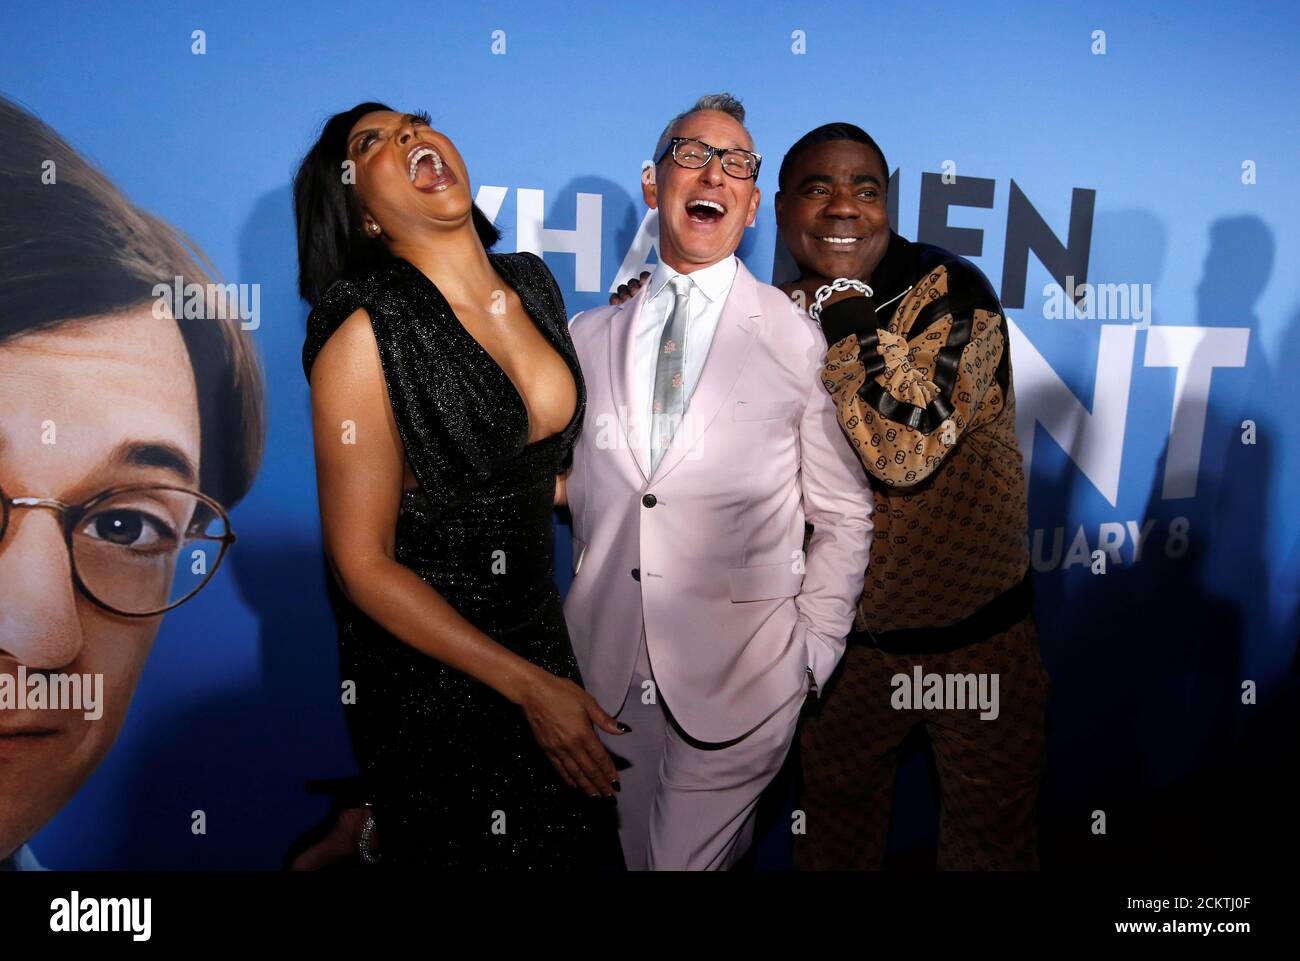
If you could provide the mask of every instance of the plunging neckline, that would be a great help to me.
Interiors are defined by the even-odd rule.
[[[404,258],[395,258],[398,262],[407,266],[424,282],[455,321],[455,325],[474,348],[484,355],[510,387],[515,395],[524,420],[524,443],[522,451],[566,436],[572,428],[580,412],[581,402],[579,383],[580,374],[551,334],[547,325],[539,321],[530,308],[526,299],[508,274],[514,274],[510,267],[503,271],[499,269],[509,255],[487,252],[489,260],[497,271],[516,294],[527,317],[569,371],[575,390],[574,410],[564,427],[558,431],[533,441],[527,440],[531,433],[531,418],[525,397],[522,391],[500,363],[464,325],[436,284],[418,267]]]

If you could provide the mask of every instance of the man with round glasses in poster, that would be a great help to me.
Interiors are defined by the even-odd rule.
[[[154,292],[178,278],[210,291],[208,274],[174,229],[130,204],[110,182],[42,121],[0,97],[0,370],[0,618],[0,870],[40,869],[26,842],[62,808],[112,749],[164,613],[189,600],[210,581],[235,537],[226,512],[248,492],[260,461],[264,436],[262,379],[249,337],[237,322],[207,309],[203,318],[172,319]],[[53,704],[43,695],[74,678],[100,678],[103,699],[94,713]]]

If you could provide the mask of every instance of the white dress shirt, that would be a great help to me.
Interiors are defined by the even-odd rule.
[[[683,379],[687,405],[697,384],[725,303],[737,273],[737,261],[734,254],[714,264],[687,274],[693,282],[690,288],[683,360]],[[649,424],[652,414],[655,374],[660,342],[674,296],[668,282],[680,273],[660,260],[653,271],[635,332],[635,398]],[[650,433],[647,429],[644,439],[647,459],[651,458]]]

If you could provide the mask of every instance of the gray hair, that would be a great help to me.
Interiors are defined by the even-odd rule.
[[[746,112],[740,100],[729,93],[723,92],[701,96],[693,106],[672,118],[665,127],[658,140],[652,156],[654,158],[659,157],[671,138],[671,132],[675,125],[692,114],[703,111],[717,111],[727,114],[738,122],[752,142],[752,138],[744,124]]]

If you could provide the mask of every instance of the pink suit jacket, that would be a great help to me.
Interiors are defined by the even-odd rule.
[[[585,379],[589,403],[566,489],[573,522],[575,576],[563,609],[585,685],[605,710],[617,715],[627,695],[643,628],[659,695],[682,728],[698,741],[721,742],[740,738],[808,687],[806,667],[823,688],[843,653],[870,553],[872,500],[863,469],[840,427],[832,401],[820,381],[825,339],[813,322],[775,287],[758,282],[741,263],[682,423],[652,477],[647,457],[648,417],[634,393],[634,331],[647,290],[622,303],[577,314],[570,328]],[[805,519],[816,528],[804,558]]]

